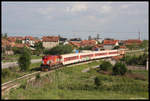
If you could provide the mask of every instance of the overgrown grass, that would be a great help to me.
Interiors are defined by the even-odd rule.
[[[21,72],[19,68],[20,67],[13,67],[9,68],[3,69],[2,70],[1,78],[3,84],[4,83],[11,80],[15,79],[26,74],[34,72],[40,68],[40,66],[41,62],[37,63],[34,63],[30,65],[30,70],[28,71]]]
[[[11,90],[7,98],[12,99],[129,99],[140,98],[144,98],[148,99],[148,79],[147,81],[132,79],[134,78],[130,78],[123,76],[114,76],[101,74],[95,70],[93,69],[87,72],[80,72],[84,69],[93,66],[99,65],[101,63],[99,62],[94,62],[92,63],[70,67],[65,67],[62,69],[57,70],[45,76],[35,80],[36,81],[27,82],[26,87],[22,87],[15,89],[17,90]],[[102,83],[102,85],[98,88],[96,88],[96,86],[94,82],[94,78],[97,76],[100,76]],[[144,72],[147,76],[148,72],[144,71]],[[136,72],[138,71],[134,71],[132,72]]]

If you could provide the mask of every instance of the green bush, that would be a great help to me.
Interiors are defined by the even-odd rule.
[[[12,49],[15,55],[16,54],[21,54],[22,52],[22,48],[13,47]]]
[[[58,55],[62,54],[71,53],[73,49],[70,45],[57,45],[59,46],[54,47],[51,49],[46,49],[43,53],[45,54]]]
[[[36,80],[40,79],[41,77],[39,73],[36,75]]]
[[[103,61],[102,64],[99,65],[100,70],[108,71],[108,70],[112,69],[112,64],[108,61]]]
[[[84,47],[80,47],[79,50],[92,50],[92,46],[86,46]]]
[[[96,78],[95,76],[94,83],[96,86],[97,87],[101,86],[102,85],[102,81],[100,77],[98,75]]]
[[[147,54],[143,54],[138,56],[133,55],[133,56],[128,55],[121,59],[121,61],[125,61],[126,64],[131,65],[146,65],[146,61],[148,56]]]
[[[29,70],[29,69],[31,62],[31,55],[30,50],[29,50],[25,48],[24,48],[21,55],[18,60],[18,63],[21,71],[25,71]]]
[[[7,67],[6,69],[2,69],[2,77],[5,77],[3,78],[11,76],[11,72]]]
[[[116,75],[123,75],[127,72],[127,68],[125,64],[121,62],[117,62],[114,66],[113,69],[113,74]]]

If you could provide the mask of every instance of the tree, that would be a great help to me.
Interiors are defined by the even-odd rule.
[[[125,64],[121,62],[117,62],[114,66],[113,69],[113,74],[116,75],[123,75],[127,72],[127,68]]]
[[[20,40],[16,39],[16,43],[22,43],[22,40]]]
[[[147,49],[149,45],[148,46],[149,42],[148,40],[143,40],[141,44],[140,43],[140,48],[142,48],[146,50],[147,50]]]
[[[103,61],[101,65],[100,63],[99,69],[100,67],[100,70],[108,71],[108,70],[112,69],[112,64],[108,61]]]
[[[120,47],[121,46],[116,46],[112,49],[119,49]]]
[[[44,54],[59,55],[69,53],[71,53],[73,49],[70,45],[59,45],[55,47],[54,47],[51,49],[46,49],[44,52]]]
[[[37,44],[36,42],[34,46],[35,50],[35,54],[39,55],[43,52],[44,48],[42,44],[42,42],[38,42]]]
[[[8,38],[7,33],[4,33],[4,34],[3,38],[6,39]]]
[[[22,48],[14,47],[12,49],[15,55],[16,54],[21,54],[22,52]]]
[[[21,71],[25,71],[29,70],[29,69],[31,62],[31,53],[29,49],[25,48],[23,48],[21,55],[18,60],[18,63]]]
[[[79,50],[92,50],[92,46],[83,46],[85,47],[80,47]]]

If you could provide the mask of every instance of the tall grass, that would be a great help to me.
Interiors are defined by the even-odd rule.
[[[30,70],[28,71],[21,72],[19,69],[19,67],[13,67],[2,69],[1,80],[2,78],[2,83],[4,83],[11,80],[15,79],[26,74],[34,72],[38,70],[39,70],[40,66],[41,63],[39,62],[40,63],[35,63],[30,65]]]
[[[17,99],[121,99],[140,98],[148,98],[148,80],[146,81],[138,80],[131,78],[130,78],[123,76],[114,76],[101,74],[96,71],[97,70],[92,69],[88,72],[83,73],[82,70],[90,66],[93,66],[98,64],[101,62],[95,62],[78,66],[69,67],[54,71],[47,75],[43,77],[42,77],[38,80],[32,81],[27,84],[28,85],[26,89],[20,88],[19,88],[15,90],[11,90],[10,94],[9,94],[8,98]],[[99,86],[101,87],[96,88],[96,86],[94,82],[95,77],[96,77],[99,76],[101,81],[102,81],[102,85]],[[145,72],[146,75],[149,72]]]

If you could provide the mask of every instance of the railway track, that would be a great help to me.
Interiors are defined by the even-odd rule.
[[[1,90],[2,95],[3,95],[8,92],[9,92],[10,89],[19,87],[20,86],[20,82],[18,81],[26,79],[29,80],[33,80],[37,77],[35,77],[37,73],[38,74],[39,72],[40,76],[43,76],[50,73],[51,72],[55,71],[57,69],[63,69],[63,67],[72,67],[72,66],[84,64],[92,62],[93,61],[85,61],[87,62],[82,62],[77,64],[73,64],[64,66],[61,65],[56,67],[56,68],[51,69],[50,71],[44,72],[39,71],[29,74],[23,76],[8,82],[2,84],[1,86],[2,92]]]

